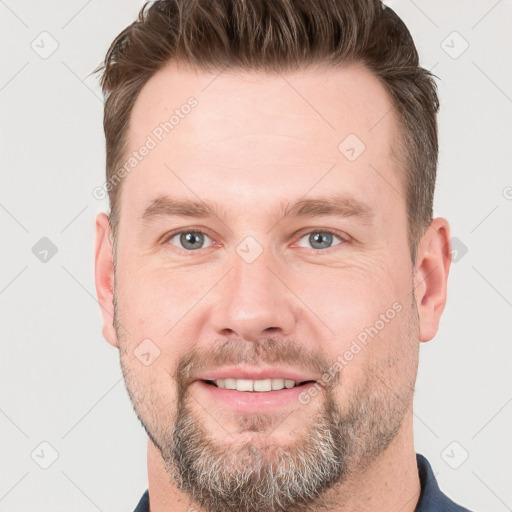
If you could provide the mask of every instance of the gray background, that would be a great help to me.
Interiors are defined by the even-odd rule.
[[[0,221],[2,228],[0,295],[2,314],[0,422],[0,511],[131,511],[147,486],[146,437],[133,412],[121,376],[116,350],[102,340],[101,319],[94,288],[94,216],[108,205],[94,198],[91,191],[104,183],[104,148],[101,95],[95,78],[87,76],[102,59],[112,39],[135,18],[142,1],[73,0],[68,2],[0,0],[2,63],[0,84],[2,185],[0,193]],[[512,388],[511,383],[511,284],[512,114],[511,0],[460,2],[404,0],[389,2],[407,24],[415,38],[424,65],[439,76],[441,149],[435,213],[450,219],[457,252],[450,276],[449,299],[437,339],[422,346],[415,406],[416,450],[429,458],[442,488],[454,499],[477,511],[500,512],[512,510],[511,461]],[[53,254],[43,236],[51,240],[58,252]]]

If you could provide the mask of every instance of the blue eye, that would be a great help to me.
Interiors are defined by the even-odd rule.
[[[173,245],[191,251],[197,250],[205,247],[203,247],[207,240],[211,243],[211,239],[205,234],[201,232],[197,231],[189,230],[191,231],[185,231],[176,234],[169,239],[169,242]]]
[[[338,239],[339,243],[333,245],[338,245],[344,241],[338,236],[328,231],[314,231],[300,238],[301,241],[305,239],[307,240],[304,243],[309,244],[314,249],[326,249],[332,247],[334,239]],[[299,247],[308,247],[308,245],[304,245],[303,246],[303,242],[299,242]]]

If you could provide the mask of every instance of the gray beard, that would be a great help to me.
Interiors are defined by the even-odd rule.
[[[325,498],[327,490],[346,481],[352,471],[364,469],[382,453],[397,434],[406,408],[396,395],[386,397],[376,396],[370,391],[371,386],[365,385],[351,403],[346,415],[342,416],[328,388],[324,390],[326,396],[316,398],[325,401],[317,416],[310,418],[311,426],[302,441],[286,446],[274,446],[262,442],[250,442],[232,447],[214,442],[194,415],[185,397],[180,396],[174,428],[163,443],[158,444],[156,439],[151,439],[160,451],[168,473],[178,487],[206,512],[296,512],[331,509],[340,505],[340,495],[334,503]],[[264,431],[264,417],[260,423],[257,417],[250,427],[242,430]],[[167,436],[159,436],[161,442]]]
[[[186,493],[207,512],[287,512],[293,510],[304,510],[318,499],[322,493],[346,475],[350,458],[343,433],[344,429],[341,419],[335,408],[327,407],[316,419],[306,441],[298,446],[294,445],[290,447],[261,445],[254,442],[247,443],[232,449],[216,445],[209,437],[184,404],[179,412],[172,436],[171,449],[164,459],[179,488]]]

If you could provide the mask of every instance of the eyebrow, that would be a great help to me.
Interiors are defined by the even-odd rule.
[[[370,221],[375,215],[375,211],[368,205],[350,196],[341,194],[315,198],[302,198],[294,202],[285,201],[280,204],[281,208],[278,214],[281,218],[326,216],[343,217],[355,217]],[[225,211],[216,202],[208,203],[201,201],[175,199],[167,195],[163,195],[154,199],[139,218],[142,224],[146,225],[159,218],[176,216],[193,218],[216,217],[222,220],[226,218]]]
[[[368,205],[357,200],[351,196],[343,195],[336,195],[319,198],[301,199],[285,206],[282,217],[303,217],[326,216],[349,217],[358,217],[370,220],[375,216],[374,210]]]

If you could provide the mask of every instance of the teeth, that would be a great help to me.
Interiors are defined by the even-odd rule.
[[[272,389],[272,380],[270,379],[267,379],[263,380],[258,380],[254,381],[253,388],[254,391],[261,392],[271,391]]]
[[[279,390],[284,388],[284,379],[272,379],[272,390]]]
[[[224,386],[220,386],[218,383],[220,382],[218,381],[217,380],[217,385],[220,387],[224,387],[227,389],[236,389],[236,379],[231,378],[227,378],[225,379],[224,380]],[[221,381],[222,383],[222,378]]]
[[[293,388],[296,384],[295,380],[283,379],[269,379],[259,380],[241,379],[227,378],[225,379],[219,379],[214,381],[219,388],[230,389],[235,389],[238,391],[244,391],[265,392],[273,390],[280,390],[286,388]]]
[[[292,380],[285,380],[284,383],[285,388],[293,388],[295,386],[295,382]]]
[[[246,379],[237,379],[236,382],[236,390],[239,391],[253,391],[254,381]]]

